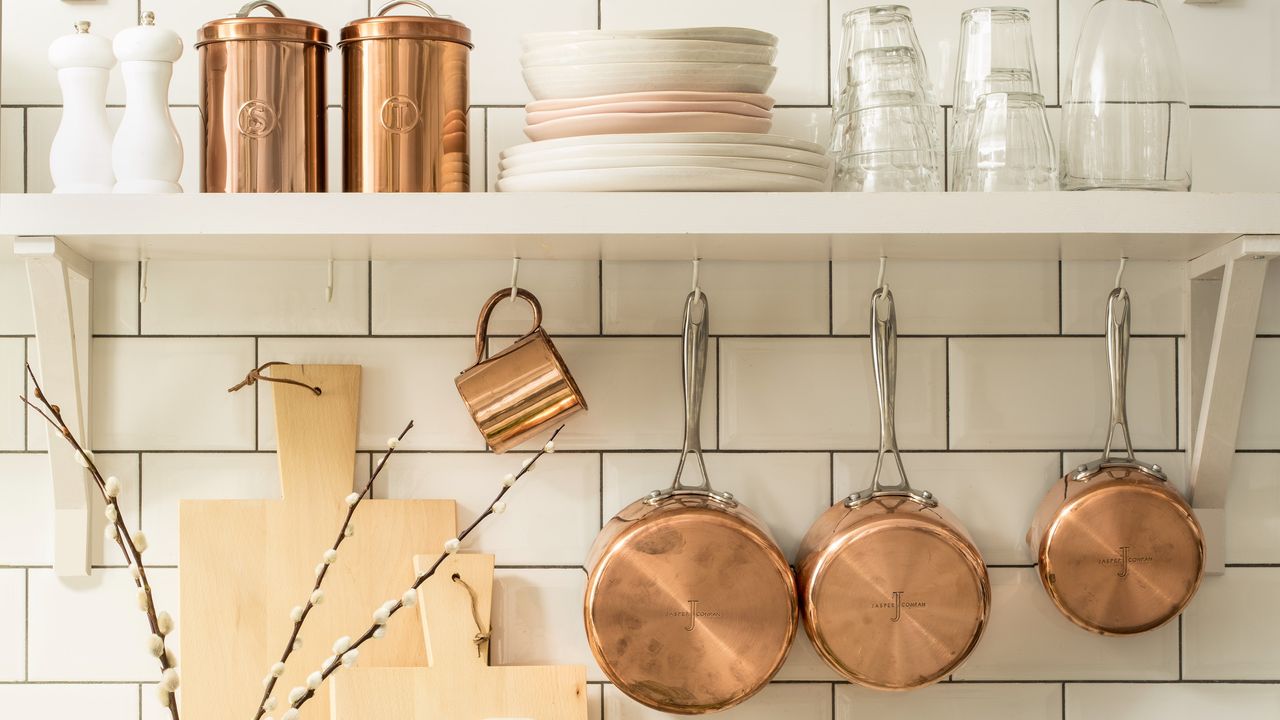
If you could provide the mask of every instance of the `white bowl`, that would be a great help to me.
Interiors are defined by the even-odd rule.
[[[613,94],[609,95],[533,101],[526,105],[526,113],[580,109],[588,106],[621,103],[678,102],[735,102],[748,103],[767,111],[771,110],[775,103],[773,98],[767,95],[751,93],[712,93],[692,91],[657,91],[649,92]]]
[[[524,52],[560,45],[589,41],[617,39],[669,39],[731,42],[757,45],[776,46],[779,38],[771,34],[747,28],[722,27],[622,30],[589,30],[530,33],[521,37]]]
[[[525,135],[535,141],[581,136],[639,133],[712,132],[767,133],[772,127],[772,118],[762,118],[722,112],[657,112],[653,113],[603,113],[562,118],[528,125],[524,129]]]
[[[766,93],[776,73],[776,67],[767,64],[676,62],[636,62],[530,67],[523,70],[524,79],[536,99],[568,98],[621,93],[669,90],[687,90],[713,92]]]
[[[601,157],[553,159],[502,170],[499,177],[511,177],[556,171],[632,167],[703,167],[728,168],[779,173],[808,178],[819,181],[826,181],[830,171],[828,167],[772,159],[725,156],[689,155],[643,155],[639,156]]]
[[[554,171],[498,178],[497,189],[502,192],[661,191],[744,191],[767,192],[792,191],[822,192],[828,189],[828,183],[801,176],[732,168],[681,166],[633,167]]]
[[[694,157],[764,159],[805,164],[826,172],[833,163],[828,155],[801,149],[775,146],[735,143],[673,143],[655,142],[646,144],[611,144],[583,145],[541,149],[504,158],[498,163],[500,172],[514,171],[527,166],[556,162],[586,160],[638,161],[652,157]]]
[[[643,145],[673,143],[716,144],[743,144],[771,146],[805,151],[817,155],[825,155],[827,149],[814,143],[780,135],[766,134],[719,132],[696,132],[692,133],[673,133],[598,135],[567,138],[519,144],[501,151],[499,160],[509,160],[518,156],[568,148],[610,145]]]
[[[727,113],[767,119],[773,117],[773,113],[754,104],[733,101],[691,102],[672,101],[666,102],[659,101],[647,102],[621,102],[586,105],[558,110],[538,111],[526,111],[526,124],[531,125],[559,119],[597,114],[632,114],[686,112],[710,112]]]
[[[706,62],[771,64],[777,55],[775,46],[730,42],[666,39],[619,38],[610,40],[595,40],[545,47],[525,53],[521,58],[522,67],[561,65],[636,62]]]

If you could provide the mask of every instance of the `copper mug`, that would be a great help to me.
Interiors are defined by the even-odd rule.
[[[479,316],[475,338],[476,363],[461,373],[456,380],[458,390],[486,443],[495,453],[502,453],[552,425],[587,407],[584,397],[550,338],[542,327],[542,309],[536,297],[525,289],[515,289],[513,294],[531,305],[534,318],[533,329],[490,358],[488,351],[488,324],[493,311],[501,301],[512,296],[512,289],[507,288],[494,293],[485,303]]]

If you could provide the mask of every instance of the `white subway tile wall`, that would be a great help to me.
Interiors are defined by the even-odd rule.
[[[1100,313],[1116,267],[1110,262],[1015,260],[996,262],[890,261],[902,333],[897,405],[906,471],[963,519],[990,564],[996,599],[991,624],[977,652],[952,678],[922,692],[886,695],[840,683],[801,636],[776,682],[749,702],[722,715],[727,720],[853,720],[861,717],[1189,720],[1212,716],[1251,720],[1280,717],[1280,636],[1264,611],[1280,602],[1280,266],[1269,274],[1227,506],[1226,576],[1208,578],[1184,618],[1138,638],[1105,638],[1080,631],[1055,612],[1037,582],[1023,538],[1034,505],[1062,468],[1089,458],[1101,440],[1107,407]],[[279,495],[270,389],[225,393],[251,367],[266,360],[361,363],[364,367],[360,447],[373,452],[412,417],[417,424],[375,488],[376,497],[457,497],[461,522],[470,521],[523,454],[488,456],[451,384],[473,360],[471,336],[481,301],[510,280],[508,262],[338,262],[330,302],[324,263],[152,262],[147,267],[147,301],[139,302],[140,263],[99,263],[95,268],[92,420],[99,459],[123,484],[124,514],[149,532],[161,606],[176,611],[176,504],[182,498],[259,498]],[[557,454],[511,496],[511,510],[478,534],[474,548],[497,554],[494,663],[573,662],[588,666],[590,720],[657,719],[606,682],[585,644],[580,617],[584,554],[599,527],[622,505],[671,481],[681,434],[679,322],[690,273],[685,263],[525,261],[520,278],[544,303],[546,323],[592,406],[564,430]],[[702,264],[701,280],[712,301],[712,352],[702,424],[710,475],[764,516],[789,555],[810,522],[833,501],[868,483],[878,436],[868,355],[866,302],[878,268],[872,261]],[[44,427],[15,403],[0,406],[0,716],[159,720],[130,581],[114,548],[96,551],[89,580],[58,579],[51,570],[51,496]],[[861,4],[852,0],[656,2],[629,0],[440,0],[437,7],[473,28],[471,138],[473,191],[492,190],[500,151],[524,141],[518,37],[523,31],[723,24],[756,26],[780,36],[774,131],[824,143],[829,123],[830,79],[842,13]],[[1272,0],[1197,5],[1166,1],[1192,89],[1196,190],[1280,192],[1279,6]],[[84,17],[106,35],[133,24],[140,7],[180,33],[188,49],[175,70],[171,102],[185,149],[184,190],[198,191],[197,26],[240,5],[217,8],[176,0],[0,1],[0,192],[49,192],[47,155],[60,115],[58,87],[44,55],[49,42]],[[1130,409],[1137,444],[1185,490],[1185,457],[1175,449],[1186,418],[1184,265],[1134,260],[1125,274],[1135,302]],[[24,391],[23,362],[37,357],[24,267],[0,259],[0,402]],[[1044,93],[1055,106],[1088,0],[1029,0]],[[922,2],[912,7],[941,102],[949,103],[960,11],[978,2]],[[370,0],[285,0],[285,11],[324,23],[333,41],[344,23],[377,10]],[[340,51],[329,60],[330,158],[340,158]],[[526,310],[503,303],[491,324],[499,345],[528,326]],[[124,87],[115,71],[108,98],[118,122]],[[353,483],[367,477],[374,455],[361,454]],[[331,189],[338,190],[340,162],[330,161]]]

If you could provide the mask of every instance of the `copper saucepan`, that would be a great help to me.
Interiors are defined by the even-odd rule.
[[[763,688],[783,664],[797,629],[797,602],[793,572],[765,524],[727,492],[716,492],[710,485],[700,446],[700,417],[707,352],[707,299],[699,290],[686,299],[684,333],[684,373],[685,421],[684,443],[673,484],[627,506],[604,526],[585,561],[588,574],[584,611],[587,639],[600,668],[621,691],[648,707],[669,713],[701,714],[733,707]],[[686,485],[681,478],[691,454],[703,478],[699,485]]]
[[[1126,386],[1130,306],[1128,292],[1118,287],[1108,297],[1106,339],[1111,385],[1110,424],[1102,457],[1068,472],[1061,480],[1054,483],[1038,509],[1028,535],[1028,544],[1037,557],[1040,580],[1057,607],[1068,619],[1087,630],[1106,635],[1130,635],[1160,627],[1183,611],[1199,587],[1205,560],[1203,532],[1190,507],[1157,466],[1135,459],[1127,423]],[[1121,457],[1111,456],[1115,430],[1120,429],[1126,453]]]
[[[871,344],[880,414],[881,440],[871,486],[844,499],[822,514],[803,538],[797,558],[802,620],[814,647],[833,669],[855,683],[883,690],[906,690],[930,684],[953,672],[975,648],[985,628],[991,605],[990,581],[981,554],[955,516],[941,507],[931,493],[911,488],[897,446],[894,418],[897,330],[893,297],[886,286],[873,291],[871,307]],[[892,454],[901,480],[895,486],[882,483],[881,474],[888,453]]]

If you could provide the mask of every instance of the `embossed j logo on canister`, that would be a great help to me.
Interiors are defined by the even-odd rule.
[[[411,130],[418,124],[420,117],[420,111],[418,106],[411,98],[401,95],[396,95],[388,98],[382,105],[380,109],[380,121],[383,127],[392,133],[399,134],[405,133]]]
[[[689,603],[690,608],[689,613],[689,622],[688,626],[684,628],[687,631],[691,631],[695,628],[697,613],[697,606],[699,601],[695,600],[690,600]]]
[[[894,600],[894,614],[890,622],[897,623],[901,619],[902,601],[902,591],[896,591],[892,593]]]
[[[1116,574],[1122,578],[1127,577],[1129,573],[1129,546],[1120,546],[1121,564],[1121,570]]]

